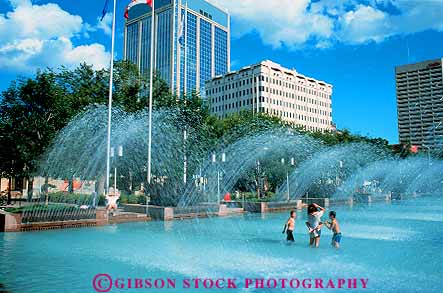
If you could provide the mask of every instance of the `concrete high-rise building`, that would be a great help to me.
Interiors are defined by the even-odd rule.
[[[202,92],[206,81],[217,75],[223,74],[229,71],[230,67],[230,16],[226,11],[204,0],[155,0],[155,7],[155,64],[155,69],[170,86],[172,91],[178,93],[195,90]],[[140,4],[129,10],[129,16],[125,24],[124,55],[125,60],[129,60],[136,64],[142,74],[148,75],[150,67],[151,31],[151,6]]]
[[[432,148],[443,147],[443,68],[443,59],[438,59],[400,66],[395,67],[398,116],[399,142],[405,144],[409,143],[427,148]]]
[[[210,104],[211,112],[220,118],[224,118],[231,114],[243,111],[252,111],[280,117],[284,121],[311,131],[330,131],[335,129],[332,119],[332,95],[333,87],[328,83],[305,76],[294,70],[287,69],[278,64],[271,61],[264,61],[257,64],[245,67],[237,71],[230,72],[216,77],[206,83],[206,95]]]

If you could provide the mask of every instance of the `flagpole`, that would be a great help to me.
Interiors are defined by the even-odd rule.
[[[111,52],[110,73],[109,86],[108,109],[108,118],[107,141],[107,148],[106,171],[106,192],[107,196],[109,194],[110,176],[110,164],[111,142],[111,133],[112,111],[113,87],[113,80],[114,58],[115,37],[116,17],[116,0],[114,0],[113,13],[112,31]]]
[[[187,48],[187,37],[188,13],[188,1],[186,0],[185,9],[185,16],[183,29],[184,39],[185,37],[184,44],[185,48],[184,49],[184,89],[185,98],[186,100],[187,92]]]
[[[183,32],[185,40],[184,57],[184,103],[186,106],[187,100],[187,88],[188,84],[187,79],[187,72],[188,68],[187,63],[188,52],[187,48],[188,42],[187,36],[188,37],[187,33],[188,19],[188,1],[186,0],[185,9],[185,18],[184,23],[185,21],[184,27],[183,25],[184,32]],[[183,145],[184,155],[183,160],[184,158],[183,180],[183,181],[186,186],[187,180],[187,160],[186,149],[187,131],[186,124],[183,133]]]
[[[176,41],[177,51],[177,61],[176,59],[177,67],[177,72],[178,76],[176,78],[176,86],[177,102],[179,102],[181,94],[181,83],[180,79],[181,73],[181,54],[182,44],[180,40],[182,33],[183,19],[182,10],[182,1],[178,0],[178,9],[179,13],[178,24],[178,32],[177,30],[178,36]]]
[[[151,50],[150,55],[151,53],[150,60],[150,82],[149,105],[149,123],[148,146],[148,168],[147,181],[148,185],[147,188],[149,188],[151,183],[151,170],[152,148],[152,118],[153,96],[153,90],[154,60],[154,37],[155,29],[154,31],[155,19],[155,1],[153,0],[152,3],[151,26]],[[148,202],[147,205],[148,207]]]

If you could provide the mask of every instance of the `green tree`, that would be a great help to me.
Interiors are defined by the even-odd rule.
[[[49,69],[37,72],[34,78],[19,78],[0,94],[0,128],[1,132],[0,143],[0,172],[3,176],[28,178],[28,196],[32,197],[32,177],[37,167],[39,158],[45,151],[60,130],[75,116],[82,112],[88,106],[92,104],[104,104],[108,103],[109,85],[109,70],[94,70],[90,65],[83,64],[72,70],[65,68],[57,70]],[[118,106],[129,112],[143,110],[148,104],[146,87],[147,83],[145,78],[139,74],[136,66],[126,61],[117,61],[115,65],[113,95],[114,106]],[[174,99],[171,95],[167,84],[156,75],[154,82],[154,95],[160,99],[159,107],[164,106]]]
[[[2,94],[2,100],[0,104],[0,121],[1,127],[4,132],[1,144],[1,148],[14,148],[13,152],[5,157],[0,158],[1,161],[5,160],[14,161],[14,168],[6,168],[2,171],[10,171],[9,175],[22,176],[28,179],[35,169],[38,158],[46,148],[51,140],[55,137],[57,130],[62,128],[70,118],[65,107],[66,97],[63,93],[63,91],[55,82],[55,75],[50,72],[38,72],[35,79],[24,79],[12,83],[10,87]],[[29,180],[28,190],[30,191],[29,196],[32,196],[32,180]]]

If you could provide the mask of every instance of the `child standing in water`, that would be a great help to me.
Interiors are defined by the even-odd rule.
[[[315,203],[309,205],[307,210],[308,214],[308,221],[306,222],[306,226],[308,227],[310,238],[310,246],[318,248],[319,246],[320,239],[321,233],[321,229],[323,225],[321,221],[321,217],[323,216],[325,209],[317,204]]]
[[[107,201],[106,209],[109,211],[116,211],[117,209],[117,201],[118,201],[120,197],[120,192],[115,188],[110,186],[108,194],[105,197]]]
[[[336,212],[334,211],[330,211],[329,215],[330,221],[326,221],[325,224],[325,225],[328,229],[332,230],[333,234],[331,245],[335,247],[335,248],[339,248],[342,235],[339,224],[336,218]]]
[[[293,242],[295,241],[294,238],[293,233],[295,226],[296,212],[293,210],[290,211],[290,216],[286,223],[282,232],[283,235],[286,231],[287,237],[287,241]]]

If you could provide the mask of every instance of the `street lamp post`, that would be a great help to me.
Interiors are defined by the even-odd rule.
[[[428,164],[430,167],[431,163],[431,159],[430,150],[431,150],[429,146],[428,148]]]
[[[261,197],[260,186],[261,188],[261,177],[260,164],[260,160],[257,160],[256,165],[256,174],[257,190],[257,198],[260,199]]]
[[[204,196],[206,193],[206,174],[205,176],[202,172],[202,167],[200,167],[199,170],[198,174],[193,175],[194,183],[195,183],[195,187],[198,188],[198,191],[203,193]]]
[[[8,190],[7,201],[7,205],[13,204],[12,203],[12,196],[11,192],[12,186],[12,177],[13,169],[15,162],[14,160],[11,160],[11,168],[10,170],[11,172],[9,176],[8,185]]]
[[[117,154],[115,154],[115,150],[113,146],[111,149],[111,158],[115,159],[114,160],[114,196],[116,195],[117,189],[117,158],[121,158],[123,155],[123,146],[118,146],[117,150]]]
[[[423,145],[423,147],[427,149],[428,167],[429,166],[431,166],[431,159],[430,150],[431,150],[430,146]]]
[[[186,148],[187,134],[186,127],[185,130],[183,132],[183,149],[184,153],[183,158],[183,182],[185,186],[187,182],[187,159]]]
[[[337,187],[340,185],[341,181],[341,177],[344,164],[343,161],[340,160],[339,163],[339,172],[336,179],[336,183]]]
[[[220,169],[217,164],[217,196],[218,204],[220,204],[220,180],[221,178]],[[225,163],[226,161],[226,154],[223,152],[221,155],[221,163]],[[212,163],[217,163],[217,156],[214,152],[212,155]]]
[[[291,165],[286,168],[286,172],[287,194],[287,200],[289,203],[290,199],[290,192],[289,175],[289,171],[290,166],[294,166],[295,166],[295,159],[292,157],[290,160],[290,164]],[[282,165],[285,165],[285,160],[283,157],[281,160]]]

